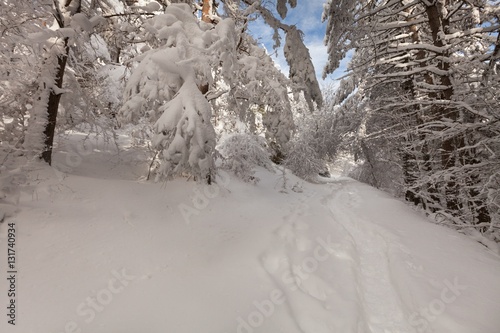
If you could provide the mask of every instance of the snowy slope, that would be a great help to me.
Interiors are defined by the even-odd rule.
[[[222,172],[218,185],[207,187],[180,179],[162,185],[138,180],[147,173],[146,154],[138,149],[125,146],[119,153],[113,144],[87,142],[87,150],[76,149],[82,137],[73,132],[70,144],[61,145],[55,159],[59,168],[69,172],[63,175],[40,163],[31,174],[31,186],[24,189],[19,214],[0,225],[1,253],[6,253],[6,223],[15,221],[17,230],[18,293],[16,326],[8,325],[5,315],[0,324],[0,332],[45,333],[78,332],[105,333],[207,332],[368,333],[425,332],[448,333],[500,333],[500,258],[482,246],[455,232],[432,224],[402,203],[381,192],[347,178],[336,177],[323,184],[301,184],[302,192],[289,189],[300,180],[289,174],[286,194],[281,189],[281,175],[258,169],[259,185],[248,185]],[[7,290],[6,279],[1,278],[0,285],[2,295]],[[6,256],[1,254],[0,261],[4,267]]]

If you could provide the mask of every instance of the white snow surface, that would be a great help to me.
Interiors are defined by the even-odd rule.
[[[58,147],[54,157],[56,166],[62,173],[40,163],[30,175],[31,185],[23,188],[18,213],[0,224],[0,261],[5,268],[7,223],[16,222],[17,269],[16,326],[9,325],[3,312],[0,332],[39,333],[85,332],[94,333],[213,333],[217,332],[358,333],[496,333],[500,332],[500,258],[481,245],[452,230],[435,225],[403,203],[378,190],[345,177],[321,178],[322,184],[303,183],[292,175],[287,175],[288,190],[282,190],[280,173],[258,168],[256,175],[262,180],[256,185],[248,184],[222,172],[217,185],[205,186],[181,178],[164,184],[143,181],[149,162],[141,149],[127,144],[128,138],[119,136],[120,146],[98,140],[86,140],[86,149],[81,149],[83,134],[72,132]],[[3,276],[0,285],[3,301],[7,288],[7,281]]]

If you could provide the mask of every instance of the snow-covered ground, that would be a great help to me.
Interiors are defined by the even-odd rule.
[[[500,333],[500,258],[481,245],[453,231],[433,224],[404,204],[373,188],[343,177],[324,179],[325,184],[309,184],[287,174],[287,190],[283,191],[281,174],[258,169],[257,176],[262,180],[256,185],[246,184],[222,172],[217,185],[203,186],[181,178],[165,184],[143,181],[148,169],[147,153],[124,144],[119,152],[114,144],[87,140],[87,149],[77,149],[83,136],[73,133],[67,145],[59,145],[54,165],[68,173],[61,173],[41,164],[34,167],[21,196],[18,213],[0,224],[0,266],[6,276],[7,224],[15,222],[17,251],[16,326],[7,324],[7,278],[0,279],[3,311],[0,332],[39,333],[87,332],[92,333],[230,333],[278,332],[295,333],[408,333],[412,332],[459,333]]]

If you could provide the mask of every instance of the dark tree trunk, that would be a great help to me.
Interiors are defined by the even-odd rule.
[[[418,128],[411,138],[405,140],[404,147],[404,151],[402,155],[402,161],[404,180],[404,184],[407,189],[405,193],[405,199],[417,206],[421,205],[424,209],[428,208],[428,202],[420,196],[420,192],[424,189],[417,185],[419,178],[430,172],[432,168],[430,164],[431,158],[428,151],[425,135],[418,133]],[[411,123],[416,129],[424,123],[423,118],[422,105],[415,105],[412,109],[416,112]],[[412,43],[421,44],[422,42],[420,35],[420,25],[413,24],[408,27],[411,34]],[[426,61],[427,53],[423,48],[415,53],[415,59],[421,68],[428,66],[428,62]],[[409,88],[412,100],[417,100],[420,94],[414,84],[414,78],[412,75],[409,80]],[[423,75],[425,82],[430,85],[434,84],[434,78],[426,71]],[[437,200],[431,184],[427,184],[427,192],[431,195],[426,199]],[[405,11],[411,18],[413,9],[409,8]],[[435,98],[434,93],[428,93],[430,98]],[[415,143],[419,141],[424,143],[421,146]],[[408,19],[409,23],[414,19]]]
[[[40,157],[51,166],[52,160],[52,152],[55,130],[58,110],[61,94],[56,94],[52,89],[49,95],[48,106],[47,104],[48,121],[44,131],[45,140],[44,143],[44,149]],[[55,83],[57,88],[62,88],[63,80],[69,49],[68,45],[68,41],[66,38],[64,41],[64,53],[58,57],[57,64],[57,71],[55,77]]]
[[[440,11],[439,4],[435,1],[433,5],[425,7],[428,18],[434,46],[441,47],[446,46],[440,37],[440,32],[447,33],[449,29],[449,20],[443,17]],[[450,136],[449,136],[444,138],[441,144],[441,166],[443,170],[447,170],[455,166],[457,162],[457,149],[464,147],[464,139]],[[444,184],[444,191],[446,198],[447,208],[455,212],[460,212],[460,204],[458,198],[459,194],[457,180],[452,177]],[[455,108],[447,108],[444,106],[435,106],[433,109],[433,117],[437,120],[444,118],[450,119],[455,122],[460,120],[459,111]],[[443,91],[437,94],[438,98],[451,101],[454,92],[449,74],[438,75],[439,84],[446,87]],[[444,72],[448,72],[450,68],[449,63],[446,58],[450,55],[445,50],[441,55],[438,64],[438,68]]]
[[[47,107],[47,123],[44,132],[44,148],[40,157],[51,166],[52,160],[52,153],[58,110],[61,94],[55,92],[51,88],[49,95]],[[69,52],[68,39],[64,38],[64,49],[62,54],[58,55],[56,72],[54,78],[56,87],[60,89],[62,88],[64,74]],[[77,0],[72,4],[73,0],[59,0],[64,2],[64,7],[69,10],[71,16],[81,11],[81,0]],[[57,5],[57,1],[54,1],[54,8],[55,12],[54,16],[60,28],[65,28],[64,16]]]

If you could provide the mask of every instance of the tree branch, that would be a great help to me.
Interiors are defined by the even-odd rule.
[[[118,13],[116,14],[104,15],[101,17],[106,18],[116,17],[133,16],[143,16],[141,15],[149,16],[153,16],[156,14],[150,13]]]

